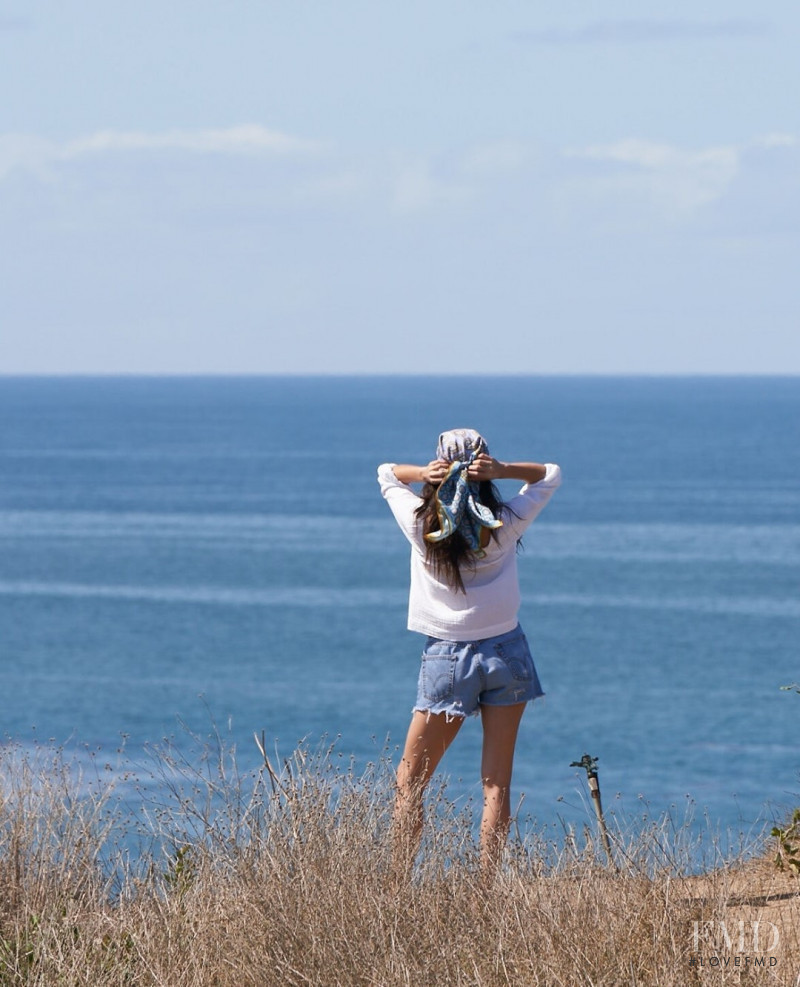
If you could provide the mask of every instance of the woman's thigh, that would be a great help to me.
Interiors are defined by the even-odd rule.
[[[519,726],[527,704],[523,703],[503,706],[481,705],[480,709],[483,731],[483,739],[481,775],[484,782],[502,787],[510,785],[514,755]]]
[[[398,781],[402,784],[418,781],[426,782],[432,775],[441,759],[463,723],[463,718],[451,716],[444,713],[434,714],[419,711],[415,711],[412,716],[398,773]]]

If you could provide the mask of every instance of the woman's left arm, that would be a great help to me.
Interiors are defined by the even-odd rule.
[[[468,467],[468,475],[469,479],[477,482],[489,480],[504,479],[520,480],[528,484],[535,484],[544,479],[547,474],[547,468],[544,464],[527,462],[503,463],[486,454],[479,454]]]

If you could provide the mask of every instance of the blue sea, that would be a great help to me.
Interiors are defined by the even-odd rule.
[[[559,462],[565,483],[525,537],[519,560],[523,596],[522,615],[546,694],[524,717],[516,762],[514,799],[541,825],[587,817],[583,773],[570,766],[586,752],[597,758],[605,805],[628,813],[690,810],[721,829],[745,833],[800,803],[800,696],[780,689],[800,677],[800,378],[370,377],[366,378],[0,378],[0,730],[7,740],[115,752],[121,745],[134,762],[146,746],[190,730],[207,736],[213,722],[235,743],[242,766],[256,765],[255,731],[287,757],[303,741],[313,747],[325,738],[359,766],[402,743],[414,695],[421,639],[405,629],[409,549],[379,494],[374,472],[380,461],[428,462],[441,429],[464,426],[480,429],[497,458]],[[480,723],[470,720],[442,763],[453,799],[479,796]]]

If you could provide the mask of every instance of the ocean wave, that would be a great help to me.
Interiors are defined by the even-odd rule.
[[[800,600],[786,598],[780,599],[765,597],[729,596],[653,596],[625,594],[526,594],[526,601],[536,605],[594,608],[649,609],[661,611],[683,611],[705,614],[718,614],[767,617],[800,618]]]
[[[387,546],[404,547],[401,538],[391,540],[392,529],[390,517],[339,517],[321,514],[249,513],[64,511],[0,511],[0,538],[111,541],[152,539],[169,540],[200,546],[223,543],[231,548],[260,550],[268,546],[332,551],[357,544],[359,552],[388,552]],[[728,562],[761,565],[800,566],[800,524],[753,525],[653,523],[551,523],[546,520],[536,525],[525,537],[532,549],[519,557],[522,566],[545,559],[603,560],[621,562],[666,563]]]
[[[0,596],[85,598],[146,601],[156,603],[186,603],[207,605],[314,608],[319,607],[338,607],[357,608],[381,606],[396,607],[406,605],[406,589],[305,587],[291,586],[248,588],[202,585],[195,586],[165,585],[94,584],[49,581],[1,581]],[[532,605],[589,608],[645,609],[784,618],[800,618],[800,599],[739,596],[679,596],[616,594],[566,594],[530,593],[525,595],[525,602]]]
[[[0,595],[28,597],[61,597],[145,601],[157,603],[185,603],[209,605],[313,608],[324,607],[344,607],[355,608],[398,605],[406,602],[406,591],[365,588],[336,589],[332,588],[293,587],[245,588],[202,586],[150,585],[113,585],[36,581],[2,581],[0,585]]]

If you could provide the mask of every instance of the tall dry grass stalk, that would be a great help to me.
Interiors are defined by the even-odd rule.
[[[798,881],[771,870],[751,879],[743,861],[728,862],[703,875],[690,875],[692,856],[683,831],[654,823],[614,835],[619,874],[605,867],[591,840],[558,844],[536,833],[513,837],[493,888],[481,886],[470,820],[448,802],[442,789],[433,794],[422,852],[410,882],[392,875],[390,825],[393,785],[390,765],[385,760],[358,773],[332,750],[300,750],[278,768],[268,760],[257,774],[240,775],[233,754],[217,739],[199,759],[166,747],[157,753],[157,782],[143,790],[138,818],[121,817],[102,771],[89,782],[63,756],[5,749],[0,774],[0,985],[268,987],[272,985],[546,985],[550,987],[795,983],[800,967]],[[770,913],[781,942],[758,956],[775,963],[755,966],[750,940],[737,942],[738,929]],[[141,849],[131,863],[125,850],[135,835]]]

